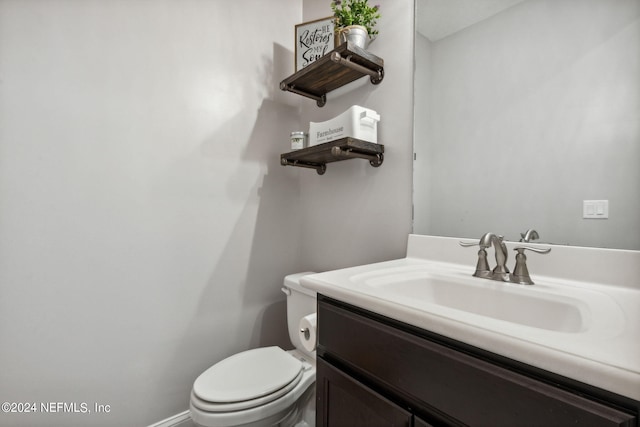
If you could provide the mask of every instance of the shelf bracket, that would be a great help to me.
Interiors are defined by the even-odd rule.
[[[379,84],[383,80],[384,76],[384,68],[376,69],[370,69],[361,65],[351,61],[351,55],[346,56],[342,56],[339,52],[331,52],[331,60],[334,62],[342,65],[363,74],[369,75],[372,84]]]
[[[326,171],[326,164],[322,163],[322,164],[313,163],[295,160],[286,159],[282,158],[280,163],[284,166],[294,166],[306,168],[315,169],[318,175],[323,175]]]
[[[285,84],[284,82],[280,82],[280,90],[287,91],[315,100],[318,107],[323,107],[326,103],[326,95],[324,94],[320,96],[301,90],[296,88],[294,84]]]
[[[331,154],[337,157],[360,158],[368,160],[372,167],[379,167],[383,163],[384,157],[383,153],[373,154],[368,154],[356,151],[352,149],[335,146],[331,150]]]

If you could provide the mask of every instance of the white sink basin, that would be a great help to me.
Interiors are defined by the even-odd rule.
[[[591,319],[589,305],[577,298],[563,296],[556,293],[537,292],[533,289],[479,279],[460,278],[453,274],[449,276],[423,271],[392,275],[365,280],[363,286],[371,288],[370,294],[378,291],[380,295],[415,307],[422,303],[438,305],[465,312],[513,323],[546,330],[570,333],[584,332],[588,329]],[[613,307],[616,312],[620,310]]]
[[[529,268],[536,285],[517,285],[473,277],[474,258],[458,246],[458,239],[436,238],[411,235],[406,258],[309,275],[301,279],[302,285],[324,295],[377,313],[526,363],[640,400],[640,284],[635,283],[640,276],[640,252],[561,247],[556,246],[544,260],[549,265],[530,263]],[[575,269],[577,279],[572,279],[565,266]],[[467,264],[459,263],[462,258]]]

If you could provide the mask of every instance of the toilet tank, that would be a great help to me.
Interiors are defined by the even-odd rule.
[[[289,275],[285,277],[283,291],[287,296],[287,320],[290,339],[295,348],[311,357],[315,358],[315,351],[311,352],[305,350],[302,344],[299,332],[299,323],[301,318],[310,314],[316,313],[317,307],[316,292],[305,288],[300,284],[300,278],[306,275],[315,274],[312,272],[303,272]]]

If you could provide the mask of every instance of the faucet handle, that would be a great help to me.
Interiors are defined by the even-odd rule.
[[[548,254],[551,250],[551,248],[540,248],[526,246],[514,247],[514,250],[518,252],[516,256],[516,264],[514,268],[514,272],[510,276],[510,281],[514,283],[524,284],[529,285],[533,285],[534,283],[531,279],[529,273],[526,263],[526,255],[524,254],[525,250],[529,250],[541,254]]]
[[[530,250],[530,251],[542,254],[548,254],[551,250],[551,248],[541,248],[526,246],[518,246],[520,247],[515,247],[514,250],[518,252],[520,254],[524,254],[524,250]]]
[[[475,272],[474,272],[473,276],[477,277],[488,278],[491,276],[491,271],[487,260],[487,256],[486,247],[484,247],[478,242],[469,242],[459,241],[459,244],[463,247],[481,246],[477,254],[478,255],[478,259]]]

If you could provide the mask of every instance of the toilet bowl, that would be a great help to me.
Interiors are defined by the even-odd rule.
[[[303,345],[304,336],[297,325],[303,317],[315,313],[316,307],[316,297],[315,292],[302,288],[299,282],[300,277],[310,273],[299,273],[285,277],[283,291],[287,296],[287,315],[290,338],[296,349],[287,351],[275,346],[252,349],[235,354],[217,363],[205,371],[195,380],[190,399],[190,415],[196,425],[206,427],[251,427],[256,426],[311,427],[315,425],[315,350]]]

